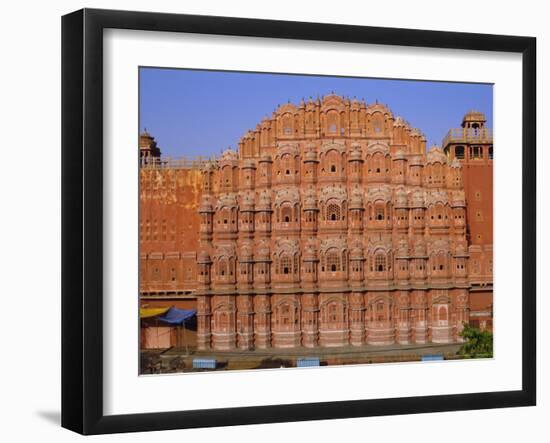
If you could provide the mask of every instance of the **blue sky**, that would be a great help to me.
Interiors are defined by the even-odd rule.
[[[365,99],[368,104],[378,101],[387,105],[396,116],[401,116],[425,134],[428,144],[439,144],[450,127],[459,127],[463,115],[473,108],[486,114],[488,127],[492,127],[493,85],[478,84],[378,79],[234,72],[151,68],[140,68],[140,130],[146,128],[156,139],[163,154],[174,157],[217,154],[228,147],[236,148],[238,140],[248,129],[253,129],[264,116],[270,116],[277,106],[289,101],[298,104],[302,98],[322,96],[333,92],[340,95]]]

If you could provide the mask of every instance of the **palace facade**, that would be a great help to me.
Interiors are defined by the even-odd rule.
[[[457,342],[463,323],[470,322],[473,287],[488,295],[492,310],[492,232],[485,227],[493,213],[483,206],[485,218],[479,226],[470,225],[469,199],[477,190],[484,193],[482,202],[492,201],[492,190],[477,181],[487,172],[468,172],[475,155],[469,156],[470,143],[485,127],[462,131],[462,139],[447,136],[444,150],[434,145],[427,153],[423,135],[383,105],[329,95],[320,99],[282,106],[241,139],[238,151],[226,150],[219,158],[192,162],[162,158],[153,138],[147,133],[141,135],[140,206],[141,300],[156,306],[192,297],[197,299],[197,348],[218,350],[299,347],[324,347]],[[482,148],[485,168],[492,162],[492,141]],[[485,124],[482,114],[464,118],[479,119],[472,123]]]

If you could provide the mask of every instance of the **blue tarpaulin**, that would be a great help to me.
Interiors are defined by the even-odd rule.
[[[184,323],[189,320],[196,315],[197,309],[184,310],[172,307],[168,311],[157,319],[161,321],[173,325],[180,325]]]
[[[312,357],[310,358],[298,358],[296,361],[296,366],[299,367],[315,367],[320,366],[320,359],[316,357]]]
[[[193,368],[204,369],[216,369],[216,360],[214,359],[202,359],[197,358],[193,359]]]
[[[432,354],[434,355],[429,354],[427,355],[422,355],[421,358],[422,361],[431,361],[444,360],[444,356],[441,354]]]

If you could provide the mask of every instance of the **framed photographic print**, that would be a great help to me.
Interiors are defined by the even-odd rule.
[[[124,432],[535,405],[536,398],[535,61],[535,38],[231,18],[85,9],[62,17],[63,188],[62,426],[84,434]]]

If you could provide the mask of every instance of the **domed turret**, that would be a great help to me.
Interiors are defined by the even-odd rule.
[[[145,128],[144,130],[140,135],[139,147],[140,155],[140,159],[146,161],[150,160],[153,161],[156,159],[160,158],[161,154],[160,148],[158,147],[154,137],[149,134]]]
[[[464,116],[461,124],[462,128],[466,128],[479,129],[484,127],[486,122],[486,118],[483,113],[475,110],[472,110],[467,113]]]
[[[200,251],[197,257],[197,263],[200,264],[208,264],[212,263],[210,256],[207,251],[201,250],[203,251]]]

